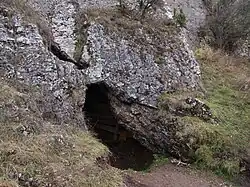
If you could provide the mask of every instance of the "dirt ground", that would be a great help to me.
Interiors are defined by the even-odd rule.
[[[179,166],[171,164],[166,164],[166,165],[153,169],[150,173],[136,172],[129,172],[126,178],[126,187],[233,187],[237,186],[246,187],[250,187],[250,183],[245,181],[244,184],[237,185],[233,185],[228,182],[226,182],[222,179],[209,173],[193,170],[187,167],[183,166]]]

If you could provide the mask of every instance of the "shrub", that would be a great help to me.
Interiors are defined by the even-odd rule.
[[[176,24],[180,25],[181,27],[185,27],[187,22],[187,20],[186,16],[181,8],[180,10],[179,8],[179,12],[175,7],[174,9],[174,14],[173,18],[174,18]]]
[[[137,7],[137,11],[139,12],[140,18],[144,18],[149,11],[156,6],[160,6],[163,1],[161,0],[136,0],[135,3],[135,7]],[[123,10],[127,8],[127,6],[128,2],[125,0],[119,0],[119,5],[122,11]]]
[[[245,40],[250,32],[250,0],[221,0],[217,1],[209,0],[203,0],[209,12],[209,15],[207,19],[207,25],[205,31],[207,35],[209,32],[212,37],[211,44],[217,48],[220,48],[228,51],[232,51],[235,49],[236,45],[239,40]]]

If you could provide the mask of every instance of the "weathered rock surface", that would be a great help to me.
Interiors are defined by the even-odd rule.
[[[164,20],[158,20],[144,23],[121,16],[114,8],[105,12],[95,8],[112,7],[114,1],[69,1],[65,0],[59,1],[42,1],[30,0],[29,4],[40,13],[51,34],[50,38],[43,35],[43,27],[33,23],[27,15],[7,6],[1,6],[0,13],[0,46],[1,76],[16,80],[31,85],[37,85],[43,92],[43,98],[40,98],[40,106],[45,118],[51,118],[59,123],[75,124],[85,126],[84,117],[82,110],[85,98],[86,84],[104,83],[110,91],[112,107],[116,114],[119,122],[128,129],[132,130],[135,138],[151,149],[160,152],[175,152],[181,147],[171,145],[170,128],[174,127],[176,122],[170,116],[166,122],[158,119],[157,101],[160,95],[165,92],[174,92],[180,90],[194,90],[198,88],[200,79],[200,73],[199,66],[188,46],[184,35],[172,25],[165,24]],[[72,60],[59,60],[58,55],[54,56],[51,52],[51,43],[58,44],[60,48],[59,53],[68,55]],[[81,70],[75,65],[74,61],[85,62],[89,65]],[[76,18],[80,16],[81,20]]]
[[[201,26],[202,26],[205,24],[207,13],[207,11],[204,5],[202,0],[166,0],[167,5],[173,10],[175,8],[182,8],[185,15],[186,15],[187,21],[186,29],[184,29],[184,32],[187,37],[189,44],[194,47],[195,46],[199,43],[199,40],[197,34]]]
[[[37,85],[43,92],[44,98],[40,98],[40,105],[45,117],[49,118],[53,118],[60,123],[66,123],[84,125],[84,119],[81,114],[81,106],[84,102],[84,92],[85,88],[84,77],[81,71],[80,71],[71,63],[61,61],[54,56],[51,52],[47,50],[43,42],[43,39],[39,32],[38,27],[32,23],[25,20],[25,15],[22,15],[6,7],[1,6],[0,13],[0,64],[1,76],[11,79],[15,79],[18,81],[31,85]]]
[[[162,33],[153,34],[149,34],[146,32],[157,32],[157,30],[145,28],[138,23],[138,32],[133,35],[128,35],[126,29],[119,28],[122,30],[117,32],[116,32],[98,23],[92,23],[87,29],[88,36],[86,46],[88,53],[83,55],[92,57],[89,60],[90,67],[87,71],[88,79],[88,83],[105,82],[108,87],[112,89],[121,100],[137,102],[143,104],[154,106],[156,106],[158,96],[165,91],[172,91],[185,88],[190,89],[195,89],[198,83],[200,73],[198,64],[184,43],[177,37],[168,38],[166,29],[166,34]]]
[[[194,98],[188,97],[185,99],[186,97],[175,99],[170,95],[169,100],[165,99],[161,104],[163,106],[160,106],[161,110],[153,108],[145,107],[135,103],[131,104],[127,104],[121,103],[118,99],[111,96],[111,104],[119,122],[129,130],[134,133],[134,137],[139,140],[142,144],[151,149],[155,152],[165,153],[169,153],[184,160],[189,160],[193,150],[197,149],[196,145],[198,140],[197,135],[193,129],[194,127],[188,121],[184,122],[181,117],[188,117],[199,118],[209,123],[216,123],[216,119],[212,116],[210,108],[202,102]]]

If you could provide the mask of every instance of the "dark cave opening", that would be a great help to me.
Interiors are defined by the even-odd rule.
[[[86,94],[86,98],[84,108],[86,118],[89,128],[93,130],[99,139],[107,146],[108,146],[112,154],[109,159],[111,166],[121,169],[131,169],[139,171],[147,169],[153,162],[154,157],[152,152],[143,146],[136,140],[132,137],[132,132],[127,131],[124,127],[120,126],[117,121],[110,105],[110,100],[108,95],[109,91],[107,87],[102,83],[97,84],[93,84],[89,85]]]

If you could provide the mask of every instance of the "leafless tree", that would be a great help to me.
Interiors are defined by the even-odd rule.
[[[206,4],[210,13],[208,20],[208,27],[212,34],[214,39],[213,43],[216,47],[231,51],[233,51],[235,46],[239,40],[245,40],[250,33],[250,0],[220,0],[216,2],[212,0],[203,0],[208,4]]]
[[[141,9],[141,14],[143,18],[147,12],[150,8],[153,8],[151,7],[159,2],[159,0],[138,0],[139,6],[140,11]]]
[[[156,5],[160,5],[161,2],[162,4],[162,0],[135,0],[136,6],[137,8],[138,6],[138,9],[142,18],[144,18],[147,12]],[[126,6],[127,1],[125,0],[119,0],[119,4],[122,9],[127,7]]]

